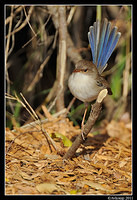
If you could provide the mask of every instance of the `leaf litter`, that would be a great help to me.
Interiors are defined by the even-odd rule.
[[[106,122],[101,127],[98,134],[95,135],[91,132],[84,144],[80,147],[75,156],[70,160],[62,160],[62,158],[53,148],[51,153],[51,151],[46,140],[41,131],[36,131],[35,127],[19,128],[14,132],[6,128],[6,150],[14,138],[18,136],[12,144],[6,156],[5,179],[5,194],[11,195],[16,194],[54,194],[58,195],[73,194],[122,194],[126,195],[132,194],[132,151],[131,122],[128,124],[121,121],[117,122],[112,120],[110,123]],[[48,132],[50,136],[54,136],[53,138],[57,145],[62,147],[66,152],[70,146],[64,145],[64,140],[69,141],[68,144],[71,144],[80,132],[80,128],[77,126],[74,127],[72,122],[68,118],[53,118],[43,124],[44,129]],[[24,134],[18,135],[24,132]]]

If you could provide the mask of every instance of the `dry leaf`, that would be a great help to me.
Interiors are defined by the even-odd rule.
[[[36,186],[36,188],[40,193],[44,193],[51,194],[55,191],[63,191],[60,186],[59,186],[54,183],[45,183],[47,182],[39,184]]]
[[[131,133],[129,129],[127,128],[126,127],[124,123],[125,122],[117,122],[113,120],[107,125],[107,132],[110,137],[115,137],[120,138],[120,139],[125,141],[132,136],[129,134]]]
[[[84,181],[83,184],[86,185],[87,185],[97,190],[106,190],[104,191],[109,190],[112,189],[108,186],[105,186],[101,184],[93,182],[94,181]]]

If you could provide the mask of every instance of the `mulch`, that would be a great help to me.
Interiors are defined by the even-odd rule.
[[[22,194],[32,195],[35,194],[54,194],[58,195],[73,194],[84,194],[88,195],[97,194],[121,194],[128,195],[132,194],[132,151],[131,122],[125,124],[122,120],[118,122],[114,121],[102,123],[98,131],[99,134],[94,134],[94,131],[89,134],[87,139],[83,145],[78,149],[75,156],[69,160],[62,160],[62,157],[58,154],[52,146],[52,153],[45,138],[38,126],[39,125],[25,128],[16,128],[16,131],[12,131],[6,128],[6,150],[10,146],[5,158],[5,195]],[[80,132],[80,128],[77,126],[74,127],[72,122],[67,118],[57,117],[59,118],[52,118],[43,124],[44,129],[51,135],[59,133],[65,136],[69,139],[73,141]],[[69,147],[64,146],[62,139],[54,137],[57,146],[61,147],[65,152]],[[14,143],[10,143],[14,140]]]

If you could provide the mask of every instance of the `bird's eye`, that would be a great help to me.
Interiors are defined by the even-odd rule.
[[[85,72],[86,72],[89,70],[87,69],[82,70]]]

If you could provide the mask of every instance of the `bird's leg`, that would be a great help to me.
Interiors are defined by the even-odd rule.
[[[88,103],[87,102],[83,103],[85,104],[85,109],[82,121],[81,125],[81,129],[83,130],[84,123],[87,111],[88,107]],[[83,133],[82,131],[82,135],[83,140],[85,140]]]
[[[81,128],[83,129],[85,119],[87,111],[87,107],[88,108],[86,105],[83,117],[81,124]]]

